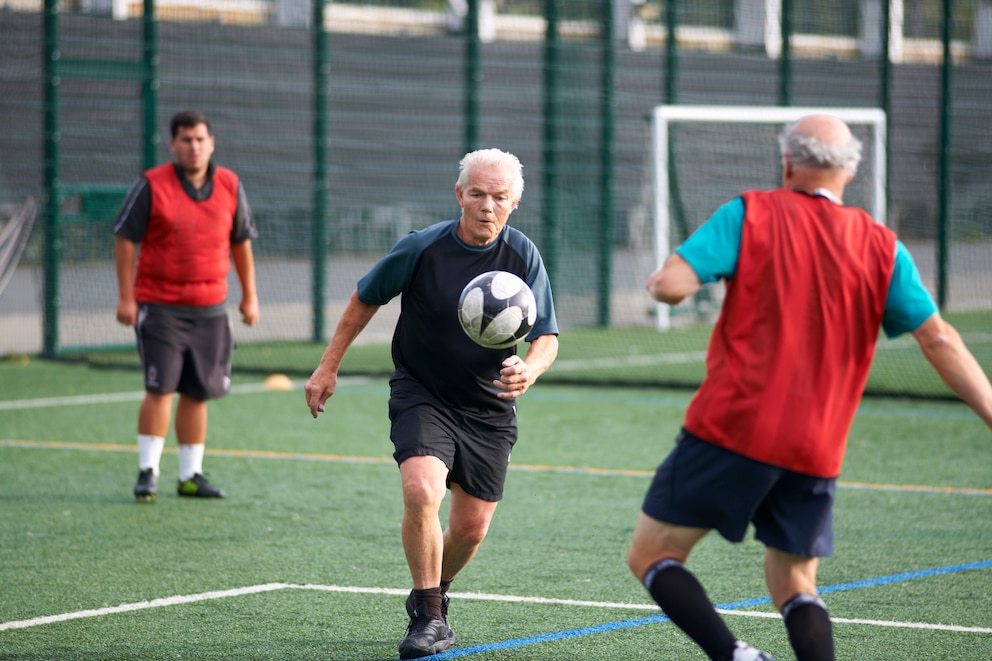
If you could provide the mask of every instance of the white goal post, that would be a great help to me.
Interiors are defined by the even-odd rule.
[[[707,124],[712,126],[757,125],[773,128],[776,136],[784,125],[811,113],[828,113],[846,122],[855,132],[867,130],[869,135],[861,138],[864,146],[864,156],[855,181],[861,180],[865,198],[854,203],[864,208],[880,223],[887,223],[886,196],[886,117],[883,110],[876,108],[849,108],[738,106],[662,105],[654,108],[652,122],[655,261],[660,266],[670,253],[673,172],[678,164],[668,163],[674,139],[672,125]],[[744,166],[749,163],[780,167],[777,162],[767,163],[770,154],[745,145],[737,155]],[[656,326],[660,331],[672,327],[670,306],[659,304],[656,309]],[[715,155],[710,163],[696,166],[706,168],[707,175],[715,179],[737,178],[733,174],[723,177],[716,170],[724,163]],[[780,186],[780,181],[772,177],[756,186],[749,186],[741,180],[734,195],[753,187],[769,189]],[[706,214],[714,212],[719,204],[729,201],[733,197],[725,195],[712,200],[712,207],[707,208]],[[762,138],[762,144],[777,155],[777,144]],[[691,161],[706,161],[706,155],[694,150]],[[720,138],[713,138],[709,144],[715,148]],[[707,219],[695,217],[693,221],[700,223]],[[735,182],[722,181],[731,186]],[[698,185],[705,190],[704,182]],[[683,184],[676,182],[680,189]]]

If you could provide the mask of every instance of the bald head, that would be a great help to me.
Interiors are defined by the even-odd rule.
[[[850,178],[856,173],[861,157],[862,143],[853,136],[848,126],[837,117],[827,114],[812,114],[803,117],[787,128],[780,137],[780,144],[782,156],[793,169],[841,170]]]

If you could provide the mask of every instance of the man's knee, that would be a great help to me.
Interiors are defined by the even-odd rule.
[[[627,557],[628,566],[635,577],[642,581],[647,570],[660,560],[669,558],[683,564],[687,561],[693,547],[707,532],[705,529],[689,528],[658,521],[642,513],[637,523]]]
[[[458,540],[462,546],[477,546],[482,543],[486,536],[489,528],[488,521],[483,520],[476,518],[466,520],[462,520],[455,522],[450,522],[448,530],[450,535]]]
[[[408,510],[426,508],[434,510],[438,510],[446,492],[445,479],[447,472],[447,468],[441,460],[433,456],[415,456],[404,460],[400,467],[404,502]]]

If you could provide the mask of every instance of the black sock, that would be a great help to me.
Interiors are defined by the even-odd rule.
[[[734,636],[714,608],[698,580],[675,559],[665,559],[656,563],[646,572],[644,584],[651,596],[675,625],[684,631],[714,661],[730,661],[736,641]]]
[[[781,610],[791,645],[796,655],[797,661],[833,661],[835,657],[831,622],[825,605],[820,598],[814,595],[801,593],[789,600]]]
[[[450,588],[452,581],[450,580],[446,581],[442,579],[440,585],[440,595],[445,596]]]
[[[418,614],[423,614],[426,607],[426,613],[435,618],[442,619],[441,604],[441,589],[438,587],[425,589],[413,589],[415,609]]]

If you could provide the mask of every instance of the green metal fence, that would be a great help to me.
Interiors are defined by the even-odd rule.
[[[889,219],[910,247],[942,308],[951,313],[983,314],[992,309],[992,226],[986,182],[992,174],[992,132],[987,121],[992,34],[982,33],[992,10],[987,1],[938,3],[883,0],[694,2],[622,0],[307,3],[300,0],[171,0],[166,4],[120,0],[18,0],[0,13],[0,120],[19,129],[0,136],[0,208],[10,208],[29,195],[44,201],[44,213],[14,283],[0,300],[0,353],[40,353],[52,357],[132,343],[131,335],[112,321],[115,295],[110,227],[124,192],[141,170],[169,158],[165,127],[172,113],[188,106],[203,109],[215,123],[218,162],[237,170],[245,183],[262,235],[256,243],[264,323],[240,342],[323,342],[360,273],[404,232],[454,215],[453,188],[459,156],[474,147],[497,146],[519,154],[525,166],[526,193],[513,221],[539,244],[549,266],[565,330],[650,328],[654,320],[642,283],[659,257],[652,252],[650,112],[658,104],[880,107],[888,113]],[[381,332],[369,332],[370,340],[388,335],[389,314],[383,315]],[[680,350],[668,336],[654,350]],[[705,191],[712,181],[680,182]],[[766,29],[777,9],[778,30]],[[683,232],[704,218],[687,219]]]

